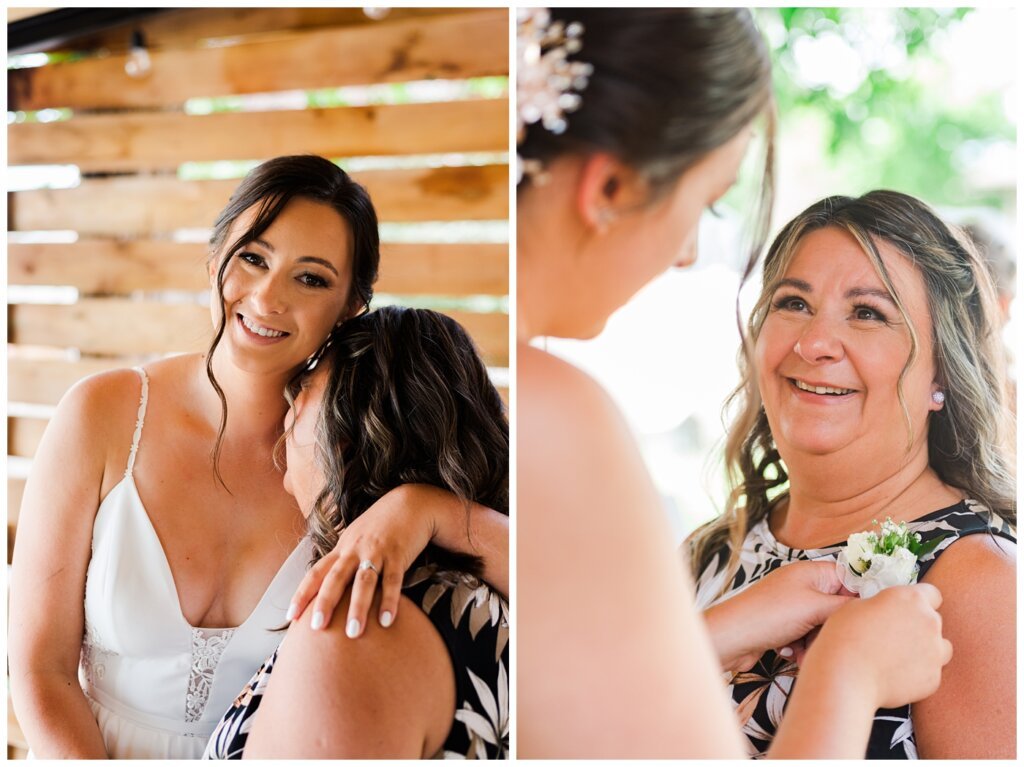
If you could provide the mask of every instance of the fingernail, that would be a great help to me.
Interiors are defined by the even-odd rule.
[[[346,629],[346,633],[349,638],[354,638],[359,634],[360,624],[358,620],[353,618],[348,623]]]
[[[319,611],[316,611],[313,616],[311,623],[311,629],[316,630],[322,628],[325,622],[325,617],[323,613]]]
[[[294,604],[290,604],[287,611],[286,616],[286,621],[292,621],[296,617],[297,611],[297,606]]]
[[[794,653],[793,649],[789,647],[782,647],[777,653],[783,657],[791,657]]]
[[[391,624],[393,619],[392,615],[390,611],[383,611],[380,616],[380,625],[385,628],[389,627]]]

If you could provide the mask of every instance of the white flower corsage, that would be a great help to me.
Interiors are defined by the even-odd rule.
[[[880,526],[880,531],[866,531],[852,534],[847,540],[847,545],[839,553],[837,559],[837,572],[845,588],[865,598],[872,597],[887,587],[916,583],[920,558],[932,552],[946,536],[940,536],[922,544],[920,534],[911,532],[905,522],[895,523],[888,517]]]

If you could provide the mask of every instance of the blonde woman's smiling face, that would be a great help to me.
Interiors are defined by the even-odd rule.
[[[769,308],[755,346],[758,382],[774,440],[785,462],[790,463],[805,456],[843,453],[852,461],[898,461],[909,452],[907,422],[899,398],[900,379],[912,351],[910,327],[861,245],[847,231],[831,226],[808,233],[798,245],[782,278],[771,289]],[[927,437],[927,414],[942,407],[931,399],[935,389],[931,316],[923,276],[905,255],[883,240],[875,243],[917,336],[917,355],[901,382],[915,445]]]

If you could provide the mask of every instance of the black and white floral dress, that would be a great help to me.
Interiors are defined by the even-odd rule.
[[[509,743],[508,606],[506,602],[486,584],[467,574],[425,565],[409,571],[403,585],[403,594],[419,605],[431,620],[448,648],[456,678],[456,705],[451,729],[441,749],[433,758],[507,758]],[[253,720],[273,670],[277,655],[276,651],[260,668],[221,720],[210,739],[204,759],[241,758]]]
[[[798,668],[794,662],[769,650],[749,671],[729,675],[729,691],[754,758],[764,756],[776,732],[797,676]],[[697,583],[697,604],[704,609],[735,594],[778,568],[795,561],[835,557],[846,542],[812,550],[793,549],[783,545],[774,538],[765,519],[753,527],[746,537],[741,553],[739,569],[725,593],[719,598],[727,573],[728,549],[722,548],[700,574]],[[967,500],[922,517],[907,524],[911,531],[919,533],[923,543],[942,535],[946,536],[934,551],[921,559],[918,580],[923,580],[931,565],[950,544],[967,535],[987,533],[1015,542],[1015,534],[1009,525],[973,501]],[[909,705],[897,708],[877,710],[865,758],[874,759],[918,759],[914,729]]]

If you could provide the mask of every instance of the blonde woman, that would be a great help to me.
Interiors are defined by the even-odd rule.
[[[943,629],[955,651],[938,692],[910,707],[880,710],[874,717],[867,754],[871,758],[1012,758],[1015,752],[1015,651],[1016,515],[1015,488],[1007,436],[1012,417],[1008,412],[994,288],[975,248],[920,201],[899,193],[878,190],[857,198],[829,197],[809,207],[781,230],[766,258],[762,291],[747,329],[754,348],[736,396],[744,406],[729,435],[727,456],[737,481],[729,512],[692,536],[692,566],[698,574],[698,601],[705,605],[744,589],[800,560],[830,559],[840,552],[849,535],[874,528],[874,520],[904,522],[927,543],[941,538],[935,550],[921,558],[919,579],[941,590]],[[744,731],[756,753],[767,752],[779,725],[779,715],[799,671],[793,661],[769,650],[729,686],[734,702],[744,702]]]

